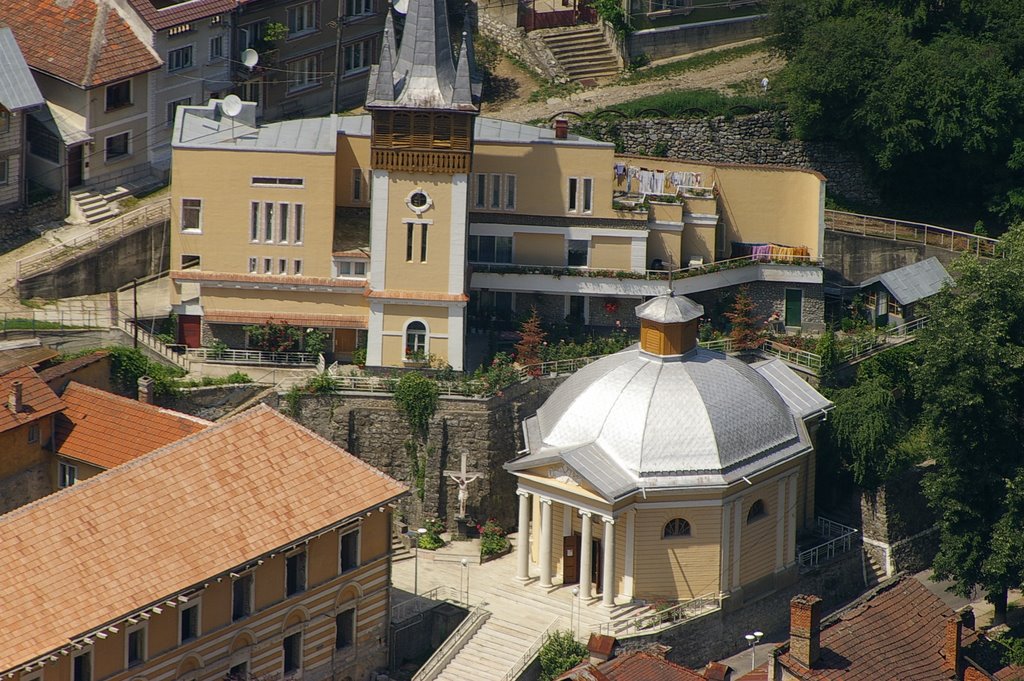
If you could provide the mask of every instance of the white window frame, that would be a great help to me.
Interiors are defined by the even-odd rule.
[[[208,45],[208,62],[213,62],[224,58],[225,54],[224,47],[224,34],[212,36],[209,40]],[[218,49],[214,49],[216,45]]]
[[[116,134],[105,137],[103,146],[104,156],[105,163],[117,163],[132,156],[132,148],[131,131],[123,131]],[[123,136],[126,138],[126,149],[125,153],[114,156],[110,156],[108,146],[109,140]]]
[[[179,613],[178,618],[177,634],[178,646],[197,640],[202,637],[202,599],[198,596],[191,596],[187,603],[182,603],[178,609]],[[182,638],[181,623],[183,614],[190,609],[196,609],[196,637],[183,640]]]
[[[275,202],[271,201],[264,201],[262,206],[260,215],[263,222],[263,241],[269,244],[274,242],[275,236],[274,232],[275,218]]]
[[[334,278],[361,280],[367,279],[368,275],[368,260],[359,258],[353,258],[337,257],[333,259],[333,274]],[[364,273],[360,275],[355,272],[356,265],[363,265]],[[348,265],[349,273],[344,273],[344,265]]]
[[[262,260],[263,269],[262,274],[272,274],[273,270],[273,258],[267,257],[263,257]]]
[[[285,555],[284,588],[285,598],[289,598],[303,594],[308,590],[308,564],[309,556],[307,551],[304,547],[299,549],[291,551]],[[288,592],[288,560],[298,556],[303,556],[304,558],[301,562],[302,567],[301,582],[301,588],[290,594]]]
[[[283,245],[288,244],[290,225],[290,204],[286,202],[281,202],[278,206],[277,224],[278,238],[278,242]]]
[[[303,272],[303,263],[302,259],[293,259],[293,274],[296,276],[302,276]]]
[[[373,0],[346,0],[343,9],[344,13],[344,17],[362,17],[373,14]],[[350,7],[354,11],[349,12]]]
[[[513,211],[516,209],[517,201],[517,176],[514,174],[505,174],[505,181],[504,204],[504,210]]]
[[[166,124],[169,127],[173,125],[178,106],[191,106],[191,97],[186,97],[168,102],[167,106],[168,112],[168,116]]]
[[[278,187],[295,188],[299,189],[304,188],[304,178],[283,177],[269,176],[251,176],[251,186],[258,187]]]
[[[200,198],[182,197],[180,208],[181,230],[182,233],[202,233],[203,204],[203,200]],[[198,227],[185,227],[185,221],[186,201],[199,201],[198,210]]]
[[[119,110],[134,105],[134,88],[132,79],[128,78],[105,86],[104,91],[104,112]],[[126,83],[128,84],[128,95],[127,102],[113,107],[109,107],[109,89],[121,86]]]
[[[243,51],[250,48],[256,48],[263,36],[269,23],[269,19],[261,19],[238,27],[240,40],[239,51]]]
[[[430,338],[430,329],[429,325],[425,319],[417,318],[406,320],[406,322],[403,326],[402,338],[403,360],[411,360],[411,357],[407,354],[409,326],[415,323],[421,323],[424,327],[423,333],[424,339],[422,353],[424,357],[429,356]],[[415,354],[416,349],[412,350]]]
[[[582,177],[580,186],[582,199],[582,214],[593,214],[594,181],[592,177]]]
[[[249,237],[250,243],[258,243],[261,230],[261,218],[262,202],[258,201],[250,201],[250,214]]]
[[[292,212],[293,218],[292,226],[293,242],[294,245],[302,245],[304,234],[304,216],[305,218],[304,204],[300,203],[291,204],[294,209]]]
[[[126,627],[124,639],[124,666],[126,669],[144,664],[148,659],[148,622],[144,621],[137,624]],[[131,633],[142,631],[142,645],[141,658],[132,664],[129,659],[130,647],[129,649]]]
[[[287,94],[293,94],[321,86],[321,63],[320,54],[316,53],[290,61],[286,64]]]
[[[344,46],[342,68],[344,77],[369,71],[373,57],[373,39],[371,38],[354,42]]]
[[[491,210],[502,210],[504,199],[502,191],[502,175],[497,173],[491,173],[489,177],[488,208]]]
[[[282,679],[290,679],[300,677],[303,670],[305,638],[304,636],[303,623],[299,623],[286,630],[281,640],[281,666]],[[285,641],[297,634],[299,638],[298,653],[298,660],[296,669],[292,671],[285,671],[285,656],[284,649]]]
[[[477,173],[476,176],[474,190],[474,208],[486,208],[488,194],[487,189],[487,174],[483,173]]]
[[[30,444],[34,444],[39,442],[40,436],[40,428],[38,423],[33,423],[29,425],[27,436],[27,442]]]
[[[196,66],[195,53],[195,43],[190,43],[175,48],[168,51],[166,59],[167,72],[172,73],[189,69]],[[181,63],[182,59],[177,59],[178,55],[188,55],[187,63]]]
[[[250,256],[248,259],[248,271],[250,274],[254,274],[258,273],[259,259],[256,257]]]
[[[344,574],[358,569],[362,566],[361,543],[361,526],[356,526],[343,529],[339,531],[338,568],[338,574]],[[356,552],[355,566],[347,569],[343,569],[342,560],[342,549],[344,536],[356,534],[356,545],[355,554]]]
[[[88,675],[88,679],[85,681],[95,681],[95,658],[94,651],[92,646],[87,646],[73,654],[70,667],[70,681],[75,681],[74,674],[74,659],[87,655],[89,656]]]
[[[77,482],[77,466],[65,461],[58,461],[58,478],[57,480],[59,489],[64,489],[73,485]],[[70,478],[70,482],[67,484],[62,484]]]
[[[286,275],[288,272],[288,263],[287,258],[277,258],[277,275]]]
[[[579,177],[569,177],[567,181],[567,197],[568,201],[567,206],[567,212],[572,213],[577,213],[580,202],[580,197],[581,185]]]
[[[288,29],[288,40],[302,37],[320,31],[320,0],[309,0],[288,7],[286,11],[286,25]],[[293,27],[293,19],[302,19],[302,27]],[[301,22],[295,22],[296,25]]]
[[[591,241],[588,239],[565,239],[565,259],[566,267],[589,267]],[[586,263],[582,265],[571,265],[569,262],[569,258],[570,244],[574,242],[582,242],[586,244]]]

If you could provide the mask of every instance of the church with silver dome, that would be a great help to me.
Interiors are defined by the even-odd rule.
[[[813,523],[815,456],[811,434],[832,404],[778,359],[752,364],[697,346],[697,329],[704,308],[686,297],[667,295],[651,299],[636,308],[641,325],[640,343],[584,367],[560,385],[534,416],[523,422],[526,454],[504,465],[517,478],[520,538],[517,577],[525,582],[539,576],[539,587],[577,584],[583,599],[600,596],[605,605],[641,600],[686,600],[710,594],[726,594],[735,605],[796,580],[796,534]]]

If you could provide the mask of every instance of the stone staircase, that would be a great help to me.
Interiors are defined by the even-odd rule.
[[[867,562],[866,569],[866,587],[870,588],[879,584],[887,579],[885,567],[879,564],[875,557],[869,552],[865,551],[865,558]]]
[[[93,192],[85,189],[77,191],[71,193],[72,202],[80,215],[90,224],[95,224],[110,219],[118,214],[118,210],[111,203],[130,195],[131,191],[128,187],[118,186],[113,191],[106,193]]]
[[[414,557],[412,551],[402,539],[397,532],[393,532],[391,545],[392,547],[392,552],[391,554],[393,563],[410,559]]]
[[[541,38],[569,77],[578,82],[592,81],[596,83],[614,78],[619,74],[619,62],[612,48],[606,40],[600,28],[593,25],[584,25],[565,29],[553,29],[543,32]]]

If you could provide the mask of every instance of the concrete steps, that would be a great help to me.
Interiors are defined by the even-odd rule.
[[[582,26],[573,29],[542,34],[542,39],[568,75],[574,80],[606,80],[616,77],[619,72],[619,63],[611,46],[607,43],[601,30],[592,26]]]
[[[885,568],[879,564],[870,553],[864,552],[868,562],[867,569],[867,582],[865,586],[869,588],[877,585],[887,579]]]
[[[71,194],[72,201],[86,222],[90,224],[95,224],[116,216],[116,212],[109,204],[104,195],[93,193],[89,191],[76,191]]]
[[[397,532],[392,532],[392,551],[391,555],[392,563],[398,562],[411,559],[414,557],[412,552],[403,541]]]
[[[536,616],[516,620],[504,619],[495,614],[490,617],[439,674],[438,681],[464,681],[469,678],[478,681],[500,681],[523,657],[537,639],[557,618],[546,619]]]

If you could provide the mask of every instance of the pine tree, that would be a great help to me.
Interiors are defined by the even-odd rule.
[[[532,308],[530,317],[521,324],[520,331],[521,340],[515,345],[516,359],[517,363],[521,366],[538,365],[542,360],[540,352],[546,338],[546,334],[542,328],[536,308]],[[532,376],[540,375],[540,368],[536,366],[529,371]]]
[[[745,286],[739,289],[736,295],[730,312],[724,313],[731,324],[730,336],[733,340],[734,348],[742,350],[758,348],[761,342],[763,321],[755,315],[755,305]]]

